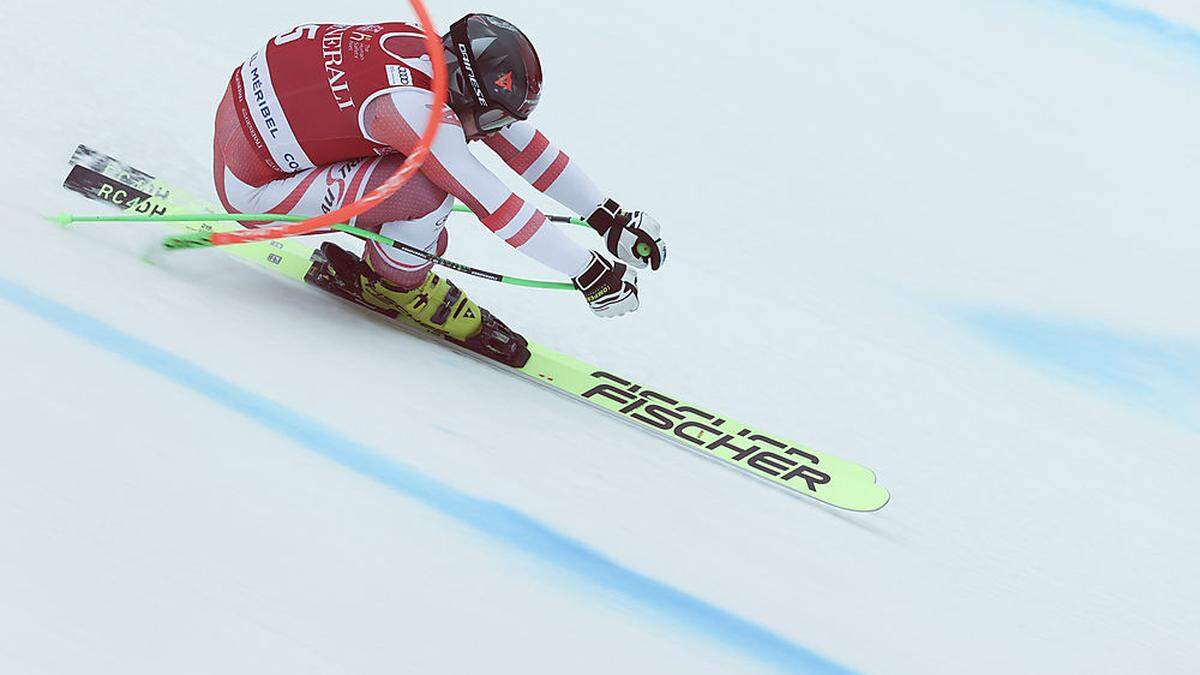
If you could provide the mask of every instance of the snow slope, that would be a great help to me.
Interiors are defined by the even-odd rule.
[[[718,3],[434,3],[442,25],[473,8],[505,15],[527,28],[543,52],[549,88],[537,121],[621,201],[653,211],[669,229],[673,260],[664,273],[643,278],[643,310],[624,321],[598,322],[572,297],[462,282],[472,295],[539,341],[875,468],[894,500],[882,513],[856,517],[785,496],[525,384],[388,329],[321,294],[279,282],[210,251],[175,255],[151,266],[138,259],[156,233],[127,225],[58,230],[38,214],[96,209],[58,189],[70,151],[81,141],[210,195],[210,117],[232,67],[265,38],[308,20],[362,21],[396,16],[397,3],[156,4],[125,1],[49,5],[19,0],[0,9],[11,64],[0,112],[8,130],[3,179],[5,261],[0,275],[0,670],[17,673],[748,672],[1188,672],[1196,660],[1200,502],[1188,480],[1200,467],[1200,318],[1194,310],[1200,235],[1193,216],[1200,94],[1200,18],[1183,2],[1145,3],[1164,20],[1098,0],[961,0],[765,2]],[[452,254],[518,274],[545,275],[466,219],[452,224]]]

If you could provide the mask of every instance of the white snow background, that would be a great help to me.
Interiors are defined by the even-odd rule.
[[[1192,477],[1200,468],[1200,315],[1197,311],[1200,9],[1181,1],[1120,5],[1097,0],[807,0],[803,2],[432,2],[441,28],[471,9],[508,16],[534,37],[547,69],[547,89],[535,121],[625,205],[652,211],[665,225],[673,257],[664,272],[642,276],[642,311],[616,322],[594,320],[577,297],[461,281],[474,297],[538,341],[873,468],[894,499],[880,514],[853,516],[785,495],[525,383],[384,327],[321,293],[278,281],[211,251],[171,255],[155,267],[139,258],[160,233],[137,225],[54,227],[39,215],[101,210],[59,188],[73,147],[84,142],[211,198],[211,117],[233,67],[268,38],[303,22],[410,19],[404,2],[169,3],[8,0],[0,10],[5,55],[0,286],[0,673],[730,673],[734,672],[1003,673],[1186,673],[1200,659],[1199,501]],[[463,216],[452,222],[452,256],[515,274],[546,275]]]

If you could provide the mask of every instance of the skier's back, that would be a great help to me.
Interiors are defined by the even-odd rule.
[[[526,119],[539,103],[542,79],[540,62],[529,40],[512,25],[493,16],[473,14],[456,23],[443,41],[450,75],[450,100],[429,157],[420,171],[395,195],[350,223],[440,256],[447,246],[446,221],[456,198],[468,206],[487,228],[521,252],[571,278],[599,316],[618,316],[638,309],[636,274],[629,266],[659,268],[667,255],[656,221],[641,212],[625,212]],[[433,101],[432,69],[421,29],[406,23],[354,25],[309,24],[279,36],[237,68],[217,112],[213,174],[222,203],[231,213],[287,213],[310,216],[342,207],[383,183],[418,145]],[[351,269],[362,298],[372,305],[402,312],[428,328],[464,341],[481,332],[482,311],[451,283],[432,273],[428,261],[371,242]],[[618,261],[581,247],[551,225],[540,211],[520,198],[468,151],[467,142],[481,139],[513,169],[536,188],[583,217],[604,237],[607,249]]]

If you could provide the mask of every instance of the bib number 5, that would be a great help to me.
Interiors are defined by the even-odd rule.
[[[274,40],[275,46],[282,46],[303,38],[311,40],[315,39],[320,25],[312,24],[299,26],[292,31],[288,33],[277,36]]]

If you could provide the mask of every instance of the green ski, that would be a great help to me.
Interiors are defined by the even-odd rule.
[[[493,366],[521,376],[585,404],[615,416],[647,432],[796,495],[803,495],[838,508],[862,512],[877,511],[887,504],[890,493],[876,482],[875,474],[866,467],[812,449],[645,386],[632,379],[588,364],[535,343],[528,343],[529,358],[520,369],[504,365],[458,343],[442,340],[448,346]],[[91,199],[135,213],[158,216],[183,213],[224,213],[165,182],[81,145],[72,158],[70,172],[63,186]],[[351,301],[328,284],[328,262],[320,250],[298,239],[286,239],[227,247],[222,251],[293,280],[317,286]],[[233,231],[241,227],[235,222],[190,222],[178,224],[181,232]],[[431,335],[401,315],[390,314],[396,326],[432,339]]]

